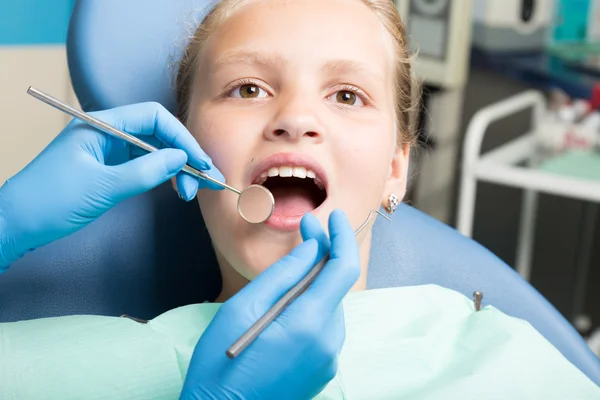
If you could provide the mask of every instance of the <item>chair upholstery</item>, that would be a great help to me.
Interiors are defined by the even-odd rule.
[[[92,224],[70,236],[28,254],[0,276],[0,322],[71,314],[130,315],[142,318],[151,318],[176,306],[214,299],[221,284],[215,257],[197,204],[180,201],[168,183],[122,203]],[[573,328],[554,307],[512,269],[478,244],[410,206],[402,205],[394,215],[392,224],[382,219],[375,222],[368,280],[369,289],[434,283],[471,296],[474,291],[484,292],[484,304],[490,304],[510,315],[527,320],[575,365],[600,385],[600,362]],[[174,95],[169,83],[170,62],[178,53],[171,48],[183,45],[173,38],[183,38],[185,21],[200,20],[210,1],[191,1],[105,0],[101,1],[81,0],[76,3],[69,31],[68,52],[70,70],[75,90],[84,109],[90,111],[143,101],[158,101],[175,113]]]

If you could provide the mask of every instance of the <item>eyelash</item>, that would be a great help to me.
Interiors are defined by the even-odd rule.
[[[340,88],[326,96],[328,98],[335,94],[339,92],[346,91],[351,92],[357,95],[363,103],[364,106],[368,106],[372,105],[372,102],[367,94],[362,90],[354,86],[346,84],[343,84]],[[270,91],[266,89],[259,83],[253,79],[245,78],[234,82],[227,86],[225,93],[225,97],[229,97],[234,90],[238,89],[242,86],[247,85],[254,85],[265,91],[270,95]],[[343,106],[347,106],[347,105],[339,103],[339,105]],[[356,107],[354,106],[348,106],[349,107]]]
[[[329,97],[336,93],[346,91],[351,92],[358,96],[365,106],[373,105],[368,95],[362,90],[354,86],[346,84],[345,83],[342,87],[329,95],[327,96]],[[345,104],[341,104],[339,105],[345,106]],[[348,106],[351,107],[355,107],[353,106]]]
[[[248,85],[253,85],[259,87],[260,89],[266,91],[270,96],[270,91],[264,88],[264,85],[263,85],[259,83],[255,80],[253,79],[245,78],[233,82],[226,87],[224,96],[229,97],[234,90],[238,89],[243,86]]]

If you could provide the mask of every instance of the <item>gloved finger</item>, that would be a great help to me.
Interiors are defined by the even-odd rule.
[[[196,195],[198,190],[207,188],[213,190],[223,190],[223,187],[212,182],[201,178],[197,178],[183,171],[178,174],[176,180],[178,193],[187,201],[192,200]],[[208,176],[221,182],[226,183],[225,178],[218,169],[214,168],[207,171],[204,171]]]
[[[177,174],[185,164],[187,160],[187,154],[181,150],[175,149],[163,149],[146,155],[116,166],[109,167],[110,179],[110,186],[114,192],[105,195],[114,196],[114,204],[125,199],[145,192],[163,183]]]
[[[142,137],[145,142],[149,144],[158,149],[161,149],[171,147],[169,146],[168,146],[157,137],[153,135],[154,131],[150,131],[146,133],[141,133],[135,134],[135,136]],[[138,156],[144,155],[148,152],[142,149],[139,149],[139,151],[144,153],[139,153]],[[132,153],[136,152],[138,150],[136,149],[131,149]]]
[[[144,135],[143,140],[150,145],[159,149],[165,148],[167,147],[164,143],[154,136],[153,136],[149,135]],[[129,159],[133,159],[147,154],[149,152],[134,145],[130,145],[129,154]],[[135,136],[143,136],[139,134]]]
[[[199,179],[192,176],[184,172],[181,172],[176,175],[177,190],[179,194],[182,199],[188,202],[192,200],[196,195],[199,188]]]
[[[345,259],[350,260],[359,259],[359,249],[354,230],[344,212],[340,210],[334,210],[331,214],[329,220],[329,229],[331,237],[332,246],[331,247],[331,259]]]
[[[321,223],[314,215],[307,213],[302,219],[300,225],[300,232],[303,240],[316,239],[319,245],[319,253],[318,258],[320,259],[328,253],[330,249],[330,240]]]
[[[328,317],[324,315],[324,324],[323,328],[330,332],[327,338],[327,342],[323,345],[333,354],[339,354],[341,351],[346,338],[345,321],[345,317],[343,303],[340,303],[333,311],[333,313]]]
[[[313,371],[320,373],[323,379],[327,382],[334,378],[337,371],[337,361],[346,337],[345,320],[342,303],[336,307],[332,314],[326,314],[309,309],[303,309],[296,307],[294,302],[279,316],[276,322],[290,337],[292,343],[296,343],[300,346],[309,344],[311,349],[311,357],[305,360],[301,360],[297,368],[303,368],[302,362],[307,362],[311,364]]]
[[[334,210],[331,214],[329,220],[329,230],[331,237],[331,243],[330,258],[323,270],[303,295],[297,301],[297,307],[317,307],[325,311],[333,311],[356,282],[361,272],[360,253],[353,229],[344,213],[339,210]],[[302,305],[305,301],[309,305]]]
[[[260,312],[264,312],[270,307],[284,294],[307,274],[312,267],[317,262],[318,250],[318,245],[316,240],[311,239],[303,242],[289,253],[263,272],[228,301],[232,303],[243,304],[250,304],[260,298],[260,303],[264,304],[265,310],[257,310]]]
[[[180,149],[186,152],[188,156],[188,163],[194,167],[203,170],[207,170],[214,167],[210,158],[201,148],[196,140],[182,123],[159,103],[151,102],[142,103],[134,104],[98,112],[93,114],[111,124],[116,128],[136,136],[149,135],[154,135],[169,147]]]
[[[333,314],[322,318],[320,322],[315,323],[314,328],[320,333],[319,337],[319,349],[323,356],[323,367],[318,371],[326,377],[328,382],[334,378],[338,368],[338,357],[343,347],[346,338],[345,321],[345,317],[342,303],[335,310]],[[295,321],[300,325],[304,322],[305,326],[307,321],[302,318],[296,318]],[[287,326],[293,330],[294,326]],[[311,360],[313,363],[318,360]]]

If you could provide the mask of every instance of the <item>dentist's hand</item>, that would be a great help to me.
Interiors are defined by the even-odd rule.
[[[137,136],[157,147],[170,147],[131,160],[130,144],[99,131],[74,119],[41,154],[0,188],[0,271],[32,249],[42,246],[84,227],[121,201],[154,188],[179,173],[186,162],[198,169],[209,170],[208,174],[219,180],[225,180],[185,127],[171,114],[157,103],[142,103],[99,112],[91,113],[116,128]],[[193,198],[199,187],[221,188],[181,172],[177,177],[178,190],[187,201]],[[157,146],[158,142],[162,142],[163,146]]]
[[[345,338],[345,326],[341,301],[357,280],[361,271],[358,245],[352,228],[343,213],[335,210],[330,217],[329,224],[331,243],[317,219],[309,214],[302,220],[301,231],[305,241],[286,256],[265,271],[222,306],[196,346],[184,384],[181,399],[241,399],[250,400],[287,399],[310,399],[317,395],[337,373],[337,360]],[[311,286],[262,332],[258,338],[236,359],[229,359],[224,352],[288,290],[305,276],[312,267],[330,248],[330,260]]]

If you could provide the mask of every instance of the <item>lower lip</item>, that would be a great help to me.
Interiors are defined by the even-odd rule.
[[[283,231],[296,231],[300,228],[300,223],[304,215],[295,216],[291,216],[273,215],[264,223],[268,226],[276,230]],[[313,215],[317,213],[326,203],[327,199],[318,207],[310,212]]]
[[[276,215],[278,216],[272,216],[264,223],[268,226],[277,230],[286,231],[293,231],[299,229],[300,223],[303,216],[282,216]]]

